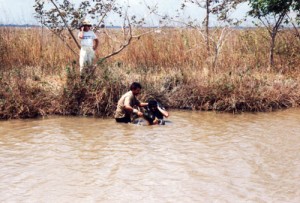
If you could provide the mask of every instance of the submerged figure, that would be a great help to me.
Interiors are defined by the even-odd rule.
[[[157,125],[155,124],[163,125],[165,124],[164,117],[168,118],[169,114],[165,109],[164,107],[160,105],[157,101],[153,100],[149,100],[148,103],[148,104],[145,108],[144,114],[143,116],[145,120],[147,120],[150,125]]]
[[[138,117],[142,117],[143,113],[134,107],[144,107],[148,105],[148,103],[141,103],[136,97],[139,95],[142,88],[140,84],[136,82],[133,82],[130,87],[130,91],[129,91],[123,95],[122,96],[119,100],[117,105],[117,109],[115,113],[115,118],[116,122],[123,123],[129,123],[131,122],[131,118],[134,114]]]

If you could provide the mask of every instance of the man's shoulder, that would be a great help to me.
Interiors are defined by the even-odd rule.
[[[131,91],[126,92],[124,95],[123,93],[123,97],[133,97],[133,95]]]
[[[94,36],[96,39],[97,37],[97,36],[94,31],[90,30],[89,33],[89,35]]]
[[[82,33],[86,36],[94,36],[95,34],[93,31],[89,30],[90,31],[85,31]]]

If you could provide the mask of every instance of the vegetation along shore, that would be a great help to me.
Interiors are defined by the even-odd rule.
[[[36,27],[27,29],[22,28],[0,27],[0,119],[31,118],[55,114],[60,115],[80,115],[102,117],[111,117],[114,112],[118,98],[127,91],[130,83],[134,81],[140,82],[143,86],[143,90],[140,100],[146,100],[153,97],[171,109],[208,110],[234,113],[245,112],[263,112],[292,107],[297,107],[300,103],[300,40],[296,37],[294,29],[285,29],[277,36],[273,64],[269,63],[269,54],[268,32],[262,28],[246,29],[215,28],[211,30],[211,50],[207,51],[205,38],[198,34],[196,30],[185,28],[167,28],[150,32],[133,40],[130,45],[116,55],[105,60],[99,60],[102,56],[111,51],[112,38],[107,36],[119,36],[118,30],[106,29],[106,33],[102,32],[96,32],[101,42],[96,54],[98,59],[93,73],[83,78],[79,77],[78,55],[66,46],[66,41],[71,39],[60,40],[55,34],[46,29]],[[143,29],[135,32],[148,32]]]

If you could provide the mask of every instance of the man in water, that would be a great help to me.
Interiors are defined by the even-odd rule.
[[[138,116],[138,117],[142,117],[144,114],[135,107],[144,107],[148,105],[148,103],[142,103],[136,98],[140,93],[142,88],[140,84],[136,82],[133,82],[130,87],[130,90],[121,97],[118,102],[117,107],[115,114],[115,118],[116,122],[121,123],[129,123],[131,122],[131,118],[134,114]]]
[[[158,102],[154,100],[150,100],[148,101],[148,105],[145,109],[145,111],[143,117],[147,120],[150,125],[161,124],[159,125],[164,125],[165,123],[163,119],[165,118],[163,117],[168,117],[169,115],[169,114],[165,109],[165,108],[158,104]]]

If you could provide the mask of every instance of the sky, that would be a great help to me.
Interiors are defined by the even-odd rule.
[[[34,17],[34,10],[33,5],[35,4],[35,0],[0,0],[0,24],[39,24]],[[142,9],[145,7],[144,1],[152,5],[156,4],[159,8],[159,12],[164,14],[175,15],[174,11],[180,7],[180,2],[183,0],[118,0],[123,1],[131,6],[130,14],[136,14],[141,17],[147,17],[148,21],[146,22],[150,25],[154,25],[158,23],[158,18],[154,16],[147,15],[146,9]],[[199,8],[190,7],[188,11],[187,11],[182,15],[182,19],[188,16],[194,16],[198,18],[203,20],[205,13],[204,9],[200,11]],[[238,10],[233,14],[233,17],[240,18],[244,17],[246,13],[249,9],[246,3],[245,5],[240,6]],[[76,4],[82,0],[71,0],[69,1]],[[212,22],[212,24],[216,24],[218,22]]]

